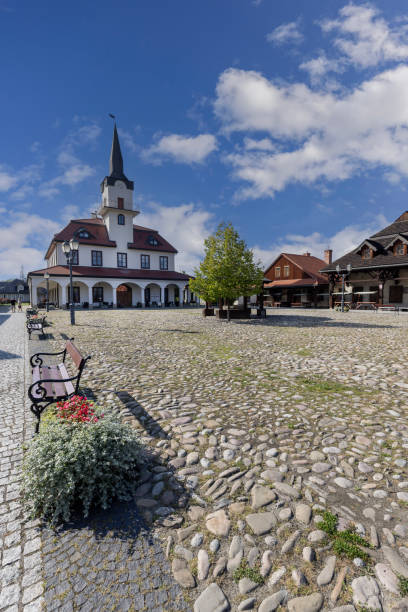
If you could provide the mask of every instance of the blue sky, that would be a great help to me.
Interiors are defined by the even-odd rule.
[[[1,126],[0,155],[0,278],[43,266],[42,257],[52,235],[69,219],[88,216],[100,200],[99,184],[107,172],[112,129],[108,113],[117,114],[126,173],[135,183],[135,198],[141,213],[136,222],[159,229],[179,249],[178,268],[191,271],[200,259],[203,239],[222,221],[230,221],[266,265],[280,251],[302,252],[309,250],[318,257],[330,245],[338,256],[407,209],[406,190],[408,171],[408,11],[403,0],[349,3],[331,0],[210,0],[163,0],[72,2],[0,0]]]

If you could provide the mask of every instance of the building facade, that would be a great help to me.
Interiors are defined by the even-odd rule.
[[[134,219],[139,213],[133,206],[134,184],[123,173],[123,162],[117,130],[115,124],[110,159],[110,172],[101,183],[101,203],[98,211],[93,218],[71,220],[68,225],[53,237],[45,255],[47,267],[29,273],[30,301],[33,306],[38,304],[38,289],[48,287],[49,301],[57,306],[64,306],[70,302],[69,267],[62,247],[63,243],[75,237],[79,243],[79,249],[74,255],[73,268],[73,300],[76,305],[91,308],[103,305],[117,307],[156,305],[165,306],[194,302],[195,298],[188,289],[189,276],[175,271],[175,258],[178,251],[155,230],[134,224]],[[49,274],[48,281],[43,274]]]
[[[308,253],[302,255],[285,253],[281,253],[266,270],[263,276],[270,281],[264,283],[265,295],[265,305],[288,307],[294,306],[303,307],[327,308],[329,304],[328,278],[320,272],[320,268],[327,263],[331,262],[332,250],[325,250],[325,260],[315,257]]]
[[[342,291],[342,275],[345,274],[345,301],[352,307],[372,307],[389,305],[408,308],[408,211],[406,211],[391,224],[363,241],[357,248],[322,268],[320,272],[326,274],[329,280],[330,305],[334,306],[339,302]]]
[[[12,299],[19,300],[19,299],[23,302],[29,302],[29,288],[27,283],[25,280],[17,279],[12,280],[4,281],[0,281],[0,301],[8,301]]]

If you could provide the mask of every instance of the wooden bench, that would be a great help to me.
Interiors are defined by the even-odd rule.
[[[67,399],[73,395],[78,394],[79,387],[81,376],[87,361],[90,359],[90,356],[84,358],[74,344],[72,339],[66,341],[65,350],[55,353],[35,353],[30,359],[30,363],[32,367],[32,383],[28,390],[28,395],[32,403],[30,407],[31,411],[35,414],[37,421],[35,432],[38,433],[42,413],[48,405],[58,401]],[[50,356],[63,355],[62,361],[59,365],[45,366],[42,359],[44,355]],[[75,367],[76,373],[74,376],[70,376],[65,365],[65,361],[67,354],[69,354]]]
[[[29,337],[30,340],[31,338],[31,334],[34,330],[38,332],[42,335],[44,332],[44,328],[46,316],[42,316],[44,317],[31,318],[27,318],[26,325]]]
[[[377,306],[377,310],[381,312],[381,311],[385,311],[385,312],[389,311],[394,312],[399,310],[399,308],[397,306],[393,305],[388,305],[382,304],[384,305],[379,305]]]

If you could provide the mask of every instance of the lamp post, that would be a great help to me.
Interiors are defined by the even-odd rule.
[[[73,239],[72,237],[70,241],[64,241],[62,245],[63,252],[65,253],[69,267],[70,277],[70,319],[71,325],[75,325],[75,315],[73,295],[72,267],[74,254],[76,252],[78,252],[79,246],[79,242],[76,238],[74,233]]]
[[[50,276],[48,272],[45,272],[44,274],[44,278],[46,281],[46,312],[49,312],[49,280]]]
[[[349,275],[351,271],[351,264],[348,264],[346,269],[348,270],[345,272],[340,273],[340,269],[341,269],[339,264],[337,264],[336,269],[337,274],[342,277],[342,283],[341,312],[344,312],[344,301],[345,281],[345,277]]]

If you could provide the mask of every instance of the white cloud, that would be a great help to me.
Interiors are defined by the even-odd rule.
[[[265,268],[270,265],[275,258],[282,252],[301,254],[308,252],[317,257],[323,259],[324,250],[330,247],[333,251],[333,258],[336,259],[348,252],[354,249],[366,238],[390,223],[383,215],[378,215],[367,224],[353,225],[349,225],[332,235],[325,236],[318,232],[307,235],[289,234],[267,249],[257,246],[253,247],[255,258],[259,258],[262,262]]]
[[[17,190],[10,194],[9,198],[12,200],[16,201],[20,201],[26,199],[26,197],[31,195],[34,191],[32,186],[30,185],[22,185],[22,186],[17,189]]]
[[[79,165],[74,165],[67,169],[61,176],[54,179],[54,184],[63,184],[73,186],[84,180],[89,177],[95,175],[95,170],[88,165],[84,164]]]
[[[329,72],[342,73],[345,69],[344,62],[340,59],[330,59],[322,52],[318,57],[304,62],[300,64],[299,68],[308,72],[313,83],[317,83],[319,81]]]
[[[44,245],[48,246],[48,241],[50,241],[54,233],[58,231],[60,227],[58,223],[35,214],[9,212],[0,229],[0,277],[9,278],[19,274],[20,267],[23,265],[26,271],[43,268],[44,266]]]
[[[11,174],[7,171],[0,168],[0,191],[7,191],[14,187],[17,184],[18,180],[16,176]]]
[[[276,45],[280,45],[286,43],[290,43],[299,44],[303,39],[303,35],[299,29],[299,20],[291,22],[284,24],[282,24],[276,28],[266,36],[267,41],[272,43]]]
[[[245,149],[250,150],[255,150],[272,151],[276,149],[275,145],[273,143],[270,139],[266,138],[261,139],[257,140],[250,138],[244,138],[244,145]]]
[[[179,251],[176,257],[176,264],[179,271],[184,270],[188,273],[192,273],[194,268],[198,265],[202,258],[204,250],[204,241],[213,230],[213,214],[191,203],[172,207],[167,207],[154,203],[150,203],[145,211],[137,218],[136,223],[157,230]]]
[[[133,153],[134,153],[140,150],[140,146],[136,143],[134,136],[130,132],[126,131],[119,127],[118,132],[121,143],[123,143],[126,148]]]
[[[212,134],[201,134],[197,136],[185,136],[177,134],[170,135],[161,137],[158,141],[143,153],[143,157],[148,161],[159,163],[163,159],[169,159],[178,163],[194,164],[195,163],[199,164],[204,162],[211,152],[217,149],[217,140]]]
[[[38,189],[38,195],[45,198],[50,199],[54,198],[54,197],[60,193],[59,189],[50,185],[46,183]]]
[[[280,142],[276,152],[243,150],[235,151],[225,156],[226,162],[232,165],[235,177],[248,182],[249,186],[239,192],[242,199],[269,196],[295,182],[310,184],[323,180],[329,181],[344,180],[367,169],[379,168],[383,171],[408,176],[408,66],[401,65],[373,77],[346,94],[312,90],[302,83],[278,84],[253,71],[230,69],[221,74],[216,91],[215,112],[222,122],[225,132],[255,132],[266,133]]]
[[[378,9],[371,4],[358,5],[351,3],[340,9],[338,19],[322,21],[321,26],[325,32],[337,32],[338,36],[333,42],[336,46],[352,64],[362,67],[374,66],[380,63],[390,61],[401,61],[408,58],[408,43],[407,31],[405,27],[393,27],[382,18]]]

